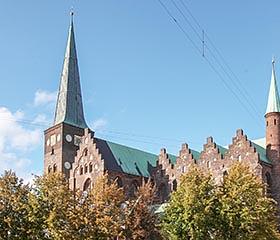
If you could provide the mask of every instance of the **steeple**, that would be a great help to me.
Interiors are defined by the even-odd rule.
[[[78,64],[75,42],[74,32],[73,17],[73,11],[70,12],[71,18],[69,31],[66,49],[63,66],[60,82],[59,92],[58,95],[55,113],[54,125],[58,124],[63,122],[77,127],[84,128],[88,128],[84,118],[82,98],[80,83]]]
[[[267,107],[266,114],[274,112],[280,112],[280,102],[278,90],[276,81],[275,66],[275,61],[273,58],[272,65],[272,72],[270,88],[269,93],[268,102]]]

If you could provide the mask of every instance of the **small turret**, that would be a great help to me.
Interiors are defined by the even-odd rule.
[[[272,72],[270,88],[269,92],[267,108],[265,116],[266,122],[266,151],[267,157],[271,160],[272,164],[272,194],[275,199],[280,203],[280,105],[279,96],[276,79],[275,66],[275,62],[273,59],[272,64]]]

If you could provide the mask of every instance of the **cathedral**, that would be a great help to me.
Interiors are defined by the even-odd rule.
[[[160,154],[154,154],[95,137],[94,130],[89,128],[85,120],[84,115],[78,63],[74,32],[73,18],[72,14],[62,72],[57,100],[53,125],[44,132],[45,141],[44,146],[44,173],[61,172],[67,177],[71,189],[86,191],[92,187],[97,177],[107,172],[110,179],[116,181],[118,186],[122,187],[128,197],[133,196],[135,191],[142,181],[150,178],[157,188],[156,202],[161,203],[167,201],[171,192],[176,190],[180,180],[180,176],[186,172],[191,164],[197,164],[203,169],[210,172],[217,183],[224,177],[232,164],[237,161],[247,163],[254,173],[260,177],[268,185],[268,191],[279,203],[280,199],[280,101],[277,88],[274,61],[272,65],[272,74],[268,100],[265,116],[266,138],[250,141],[242,130],[238,129],[230,144],[226,147],[216,144],[212,137],[208,137],[201,152],[191,149],[186,143],[182,144],[181,148],[177,156],[168,154],[164,148],[160,150]]]

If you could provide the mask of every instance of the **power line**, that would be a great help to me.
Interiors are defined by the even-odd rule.
[[[234,72],[225,59],[221,53],[215,45],[208,35],[209,34],[204,33],[204,29],[203,28],[198,21],[194,16],[191,11],[187,6],[183,0],[179,0],[184,8],[188,13],[201,31],[203,31],[203,36],[205,36],[210,44],[218,55],[221,60],[229,71],[233,76],[235,80],[239,83],[240,87],[235,82],[231,77],[232,81],[241,93],[248,103],[249,104],[250,104],[252,108],[256,113],[262,119],[256,105],[254,101],[246,89],[243,85],[241,81],[238,77]],[[209,47],[205,44],[213,56],[215,55]],[[191,28],[195,31],[194,27]],[[201,40],[204,42],[204,39]]]
[[[204,58],[212,70],[217,74],[219,78],[228,90],[229,90],[248,113],[252,118],[256,119],[255,117],[244,103],[227,82],[224,78],[223,76],[206,55],[204,54]],[[186,31],[175,17],[164,3],[160,0],[158,0],[159,4],[160,4],[167,14],[174,22],[184,35],[192,44],[195,49],[201,54],[201,51],[197,45],[194,41]],[[180,13],[183,17],[186,22],[187,22],[198,38],[199,40],[203,42],[204,40],[193,26],[184,13],[183,13],[174,0],[171,0],[171,1],[175,7]],[[215,61],[218,63],[219,67],[221,67],[223,71],[228,77],[231,81],[232,79],[228,73],[222,65],[217,59],[213,53],[209,47],[204,43],[208,50],[212,52],[210,52]],[[245,100],[248,102],[247,98],[245,96]],[[258,124],[260,125],[260,124],[257,119]],[[243,96],[244,98],[244,94],[241,93]]]
[[[181,138],[179,139],[169,138],[154,136],[140,134],[124,132],[113,130],[104,130],[106,129],[98,131],[93,131],[100,135],[108,136],[112,137],[139,142],[160,145],[167,145],[175,147],[175,145],[170,145],[170,142],[177,143],[184,143],[186,142],[190,144],[200,144],[197,142],[190,141],[186,141],[186,139]],[[50,124],[46,122],[35,122],[31,120],[25,119],[4,118],[0,118],[0,120],[16,122],[26,125],[34,126],[38,127],[42,127],[46,128],[50,126]],[[140,138],[153,139],[162,141],[164,142],[155,142],[143,140],[138,139]],[[127,136],[132,137],[135,139],[120,137],[120,136]],[[108,133],[112,135],[106,135],[103,133]],[[114,135],[111,134],[116,134]]]

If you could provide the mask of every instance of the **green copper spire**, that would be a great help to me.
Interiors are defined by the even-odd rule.
[[[88,128],[84,118],[82,99],[79,74],[78,63],[75,42],[73,20],[73,11],[71,11],[71,19],[68,38],[67,44],[63,66],[59,90],[56,107],[54,125],[58,124],[63,122],[77,127],[84,128]]]
[[[273,112],[280,112],[280,106],[279,95],[276,81],[275,66],[275,61],[273,58],[272,65],[272,72],[270,88],[269,94],[267,107],[266,114]]]

